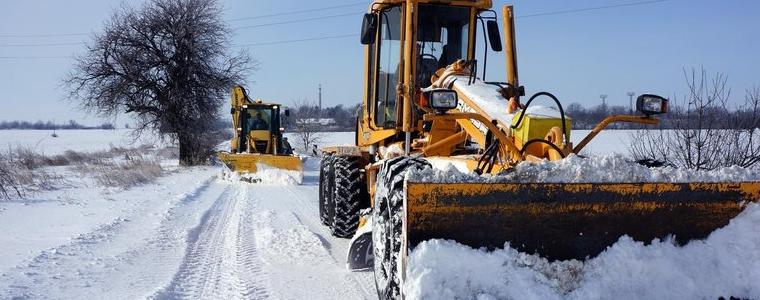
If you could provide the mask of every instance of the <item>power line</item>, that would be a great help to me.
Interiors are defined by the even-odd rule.
[[[341,17],[350,16],[357,16],[361,14],[353,13],[348,13],[332,15],[325,16],[319,17],[314,17],[295,20],[278,22],[253,25],[243,26],[233,28],[233,30],[263,27],[276,25],[296,23],[306,22],[310,21]]]
[[[87,43],[83,42],[72,42],[70,43],[54,43],[32,44],[0,44],[0,47],[45,47],[60,46],[79,45],[83,45]]]
[[[300,10],[287,12],[262,15],[247,17],[228,19],[227,21],[231,22],[256,19],[290,15],[312,12],[330,10],[339,8],[359,6],[360,5],[366,5],[367,1],[361,1],[348,4]],[[39,37],[55,37],[78,36],[87,36],[91,33],[55,33],[33,34],[24,34],[0,33],[0,38],[16,38]],[[269,24],[263,24],[259,25],[245,26],[242,28],[248,28],[269,26]],[[343,15],[327,16],[326,18],[343,16],[348,14]],[[299,22],[300,20],[296,21],[290,21],[293,23]],[[317,18],[308,18],[316,20]],[[276,23],[270,25],[278,25]],[[286,24],[286,21],[281,23]]]
[[[517,16],[517,18],[525,18],[545,16],[566,14],[605,9],[622,7],[626,7],[642,5],[657,3],[666,2],[671,0],[652,0],[650,1],[643,1],[611,5],[592,7],[575,9],[563,10],[556,11],[550,12],[539,13]]]
[[[335,9],[337,8],[350,7],[362,5],[367,5],[367,1],[361,1],[359,2],[355,2],[351,4],[348,4],[332,6],[317,8],[300,10],[287,12],[270,14],[255,16],[230,19],[226,20],[231,22],[238,21],[256,19],[272,17],[277,16],[291,15],[304,13],[309,12],[321,11]]]
[[[517,16],[517,18],[525,18],[575,13],[613,8],[636,6],[671,1],[669,0],[652,0],[648,1],[643,1],[602,6],[539,13]],[[235,45],[235,47],[260,46],[292,43],[319,40],[344,38],[354,36],[354,34],[346,34],[344,35],[337,35],[300,39]],[[303,19],[237,27],[232,29],[239,29],[254,28],[277,25],[304,22],[323,19],[343,17],[353,15],[358,15],[355,13],[340,14],[309,18]],[[227,20],[230,21],[235,21],[296,14],[308,12],[328,10],[337,8],[354,6],[366,3],[363,1],[360,3],[356,3],[304,10],[242,18]],[[0,45],[0,47],[40,47],[55,46],[78,45],[86,44],[83,41],[76,43],[58,43],[36,44],[12,44]],[[60,36],[68,36],[89,35],[85,33],[68,33],[64,34],[0,34],[0,37],[37,37]],[[16,58],[14,57],[4,57],[7,58]],[[39,57],[43,59],[48,57]]]
[[[42,59],[69,59],[72,57],[66,56],[0,56],[0,59],[5,60],[23,60]]]
[[[356,37],[356,34],[344,34],[342,35],[338,35],[326,36],[310,38],[290,40],[274,41],[270,42],[252,43],[248,44],[234,45],[234,47],[239,47],[260,46],[271,45],[282,44],[302,42],[320,40],[335,39],[351,37]]]
[[[11,38],[15,38],[36,37],[55,37],[76,36],[86,36],[90,34],[88,33],[58,33],[56,34],[0,34],[0,37]]]

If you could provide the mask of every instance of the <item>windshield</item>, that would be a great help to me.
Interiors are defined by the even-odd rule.
[[[269,131],[271,129],[272,119],[272,109],[269,107],[250,107],[246,109],[242,119],[243,131],[247,132],[251,130],[265,130]]]
[[[426,87],[432,84],[430,78],[439,68],[443,68],[460,59],[466,58],[468,47],[468,38],[470,19],[470,9],[465,7],[430,5],[420,5],[418,24],[418,72],[417,81],[419,86]]]

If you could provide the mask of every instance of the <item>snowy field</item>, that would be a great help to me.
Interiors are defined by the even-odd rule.
[[[115,147],[135,147],[144,144],[155,144],[162,145],[166,144],[154,136],[148,135],[135,139],[131,134],[131,130],[125,129],[117,129],[115,130],[56,130],[57,138],[52,137],[52,131],[44,130],[0,130],[0,151],[18,147],[30,148],[46,155],[55,155],[60,154],[67,150],[82,152],[91,152],[105,150]],[[333,132],[320,134],[320,145],[333,145],[354,144],[354,132]],[[294,145],[298,139],[296,134],[286,134]]]
[[[48,155],[56,155],[68,150],[89,152],[108,149],[112,146],[117,147],[130,147],[148,143],[161,143],[158,139],[152,136],[148,136],[136,139],[130,135],[131,130],[118,129],[114,130],[56,130],[57,138],[51,137],[52,131],[42,130],[0,130],[0,149],[7,149],[17,147],[29,147]],[[611,130],[601,132],[584,150],[588,153],[596,153],[600,154],[611,153],[627,154],[631,131],[623,130]],[[320,140],[319,145],[354,145],[354,132],[330,132],[320,134]],[[577,144],[590,130],[574,130],[571,134],[571,141]],[[296,134],[286,133],[290,141],[296,146],[298,138]]]
[[[334,238],[319,221],[317,204],[319,159],[306,157],[303,184],[249,184],[233,180],[218,167],[180,168],[167,163],[167,172],[153,183],[125,189],[103,187],[85,178],[69,178],[73,183],[58,190],[38,193],[28,199],[0,202],[0,299],[26,298],[79,299],[374,299],[376,295],[373,274],[369,272],[350,272],[344,269],[348,240]],[[468,248],[450,241],[427,241],[410,253],[410,268],[404,288],[410,299],[677,299],[714,298],[730,295],[760,299],[760,206],[755,205],[704,241],[693,242],[685,247],[676,247],[669,241],[659,241],[647,246],[624,237],[600,256],[586,261],[549,262],[539,257],[518,252],[508,247],[490,252]],[[50,155],[70,150],[93,151],[140,145],[150,141],[133,142],[125,130],[91,130],[87,131],[58,131],[59,138],[53,139],[47,131],[0,131],[0,147],[32,147]],[[626,131],[604,131],[587,148],[585,153],[627,155],[630,133]],[[354,133],[326,133],[320,145],[353,144]],[[588,131],[573,131],[572,140],[577,143]]]

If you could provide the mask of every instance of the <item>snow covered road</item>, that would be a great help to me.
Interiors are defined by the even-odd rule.
[[[83,232],[69,231],[60,233],[71,238],[58,237],[59,243],[31,243],[22,251],[16,251],[15,260],[3,260],[7,267],[0,269],[0,298],[108,299],[154,298],[159,299],[372,299],[376,296],[371,272],[348,272],[345,267],[345,256],[348,240],[334,238],[320,223],[317,210],[317,173],[312,170],[306,171],[303,185],[263,185],[223,180],[219,169],[204,169],[170,175],[153,184],[109,195],[115,204],[110,207],[119,211]],[[48,220],[39,220],[36,227],[15,231],[3,237],[5,241],[20,240],[22,235],[36,235],[39,228],[50,230]],[[86,203],[76,208],[62,209],[85,215],[97,205]],[[8,204],[3,217],[30,207],[24,204]],[[14,253],[13,244],[4,243],[0,248],[2,253]],[[82,193],[82,197],[92,197],[96,192]]]

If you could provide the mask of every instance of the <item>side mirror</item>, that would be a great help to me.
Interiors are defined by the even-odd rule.
[[[364,45],[368,45],[374,43],[376,38],[378,15],[369,13],[364,15],[362,24],[360,41]]]
[[[284,115],[287,117],[291,116],[290,115],[289,109],[285,109],[284,111]]]
[[[647,116],[663,114],[668,112],[668,100],[663,97],[655,95],[649,94],[642,94],[637,99],[637,110]]]
[[[488,39],[489,39],[492,50],[496,52],[502,52],[502,46],[501,37],[497,21],[493,20],[489,20],[487,23]]]

